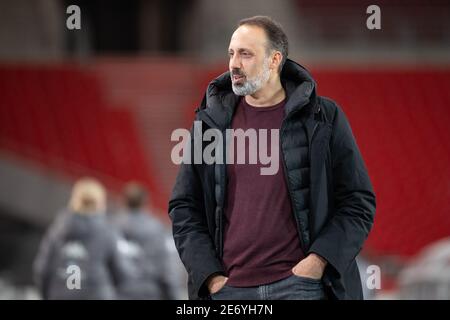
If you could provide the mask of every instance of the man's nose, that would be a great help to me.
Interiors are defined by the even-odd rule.
[[[240,69],[241,67],[241,62],[240,58],[236,55],[234,55],[230,57],[229,65],[230,69]]]

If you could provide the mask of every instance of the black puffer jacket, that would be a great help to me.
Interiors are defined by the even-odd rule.
[[[288,59],[280,76],[287,95],[285,110],[286,115],[280,130],[280,143],[286,171],[288,187],[304,253],[315,252],[329,261],[323,279],[329,298],[348,299],[362,299],[361,282],[355,258],[360,251],[373,223],[375,211],[375,197],[366,168],[346,117],[340,108],[331,100],[316,95],[315,82],[304,68]],[[226,164],[181,164],[169,205],[169,214],[172,220],[175,243],[189,274],[189,298],[194,299],[209,297],[204,281],[212,274],[225,272],[221,263],[223,227],[222,219],[227,187]],[[211,82],[201,106],[197,111],[196,120],[202,121],[202,131],[216,127],[224,133],[229,126],[239,97],[232,92],[229,73],[226,72]],[[309,191],[305,197],[302,173],[303,168],[301,147],[307,140],[309,167]],[[308,209],[303,209],[307,197]]]

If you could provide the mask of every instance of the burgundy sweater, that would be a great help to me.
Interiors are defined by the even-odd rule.
[[[245,164],[237,164],[237,146],[235,145],[234,164],[227,164],[228,183],[227,201],[225,209],[224,242],[223,262],[229,279],[227,285],[242,287],[255,286],[265,284],[282,279],[292,274],[291,270],[304,256],[302,251],[289,196],[280,147],[278,141],[276,146],[279,150],[278,171],[273,175],[261,175],[260,168],[270,166],[261,164],[258,157],[257,164],[249,164],[248,154],[249,146],[247,138],[245,147],[246,157]],[[238,105],[232,121],[232,129],[267,129],[268,154],[271,155],[271,148],[270,129],[280,129],[284,114],[285,101],[270,107],[254,107],[249,105],[243,97]]]

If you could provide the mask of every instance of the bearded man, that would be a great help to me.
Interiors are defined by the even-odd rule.
[[[257,16],[241,20],[233,34],[229,46],[229,71],[214,79],[209,85],[201,106],[196,112],[196,121],[201,121],[203,131],[213,127],[224,133],[228,129],[279,130],[279,170],[271,175],[261,175],[262,163],[241,163],[221,161],[211,164],[190,162],[181,165],[169,204],[169,214],[172,221],[175,244],[189,275],[189,298],[194,299],[248,299],[252,300],[285,299],[362,299],[362,287],[355,259],[372,227],[375,211],[375,196],[365,165],[346,117],[340,108],[331,100],[317,95],[314,80],[302,66],[288,59],[288,40],[280,25],[269,17]],[[245,152],[246,157],[255,151],[247,146],[232,153]],[[268,148],[273,145],[271,139],[266,139]],[[225,149],[231,144],[224,138]],[[224,154],[224,159],[231,153],[228,149]]]

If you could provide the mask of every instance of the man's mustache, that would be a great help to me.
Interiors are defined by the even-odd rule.
[[[245,76],[245,73],[242,72],[241,69],[235,68],[236,69],[232,69],[231,74],[233,76]]]

